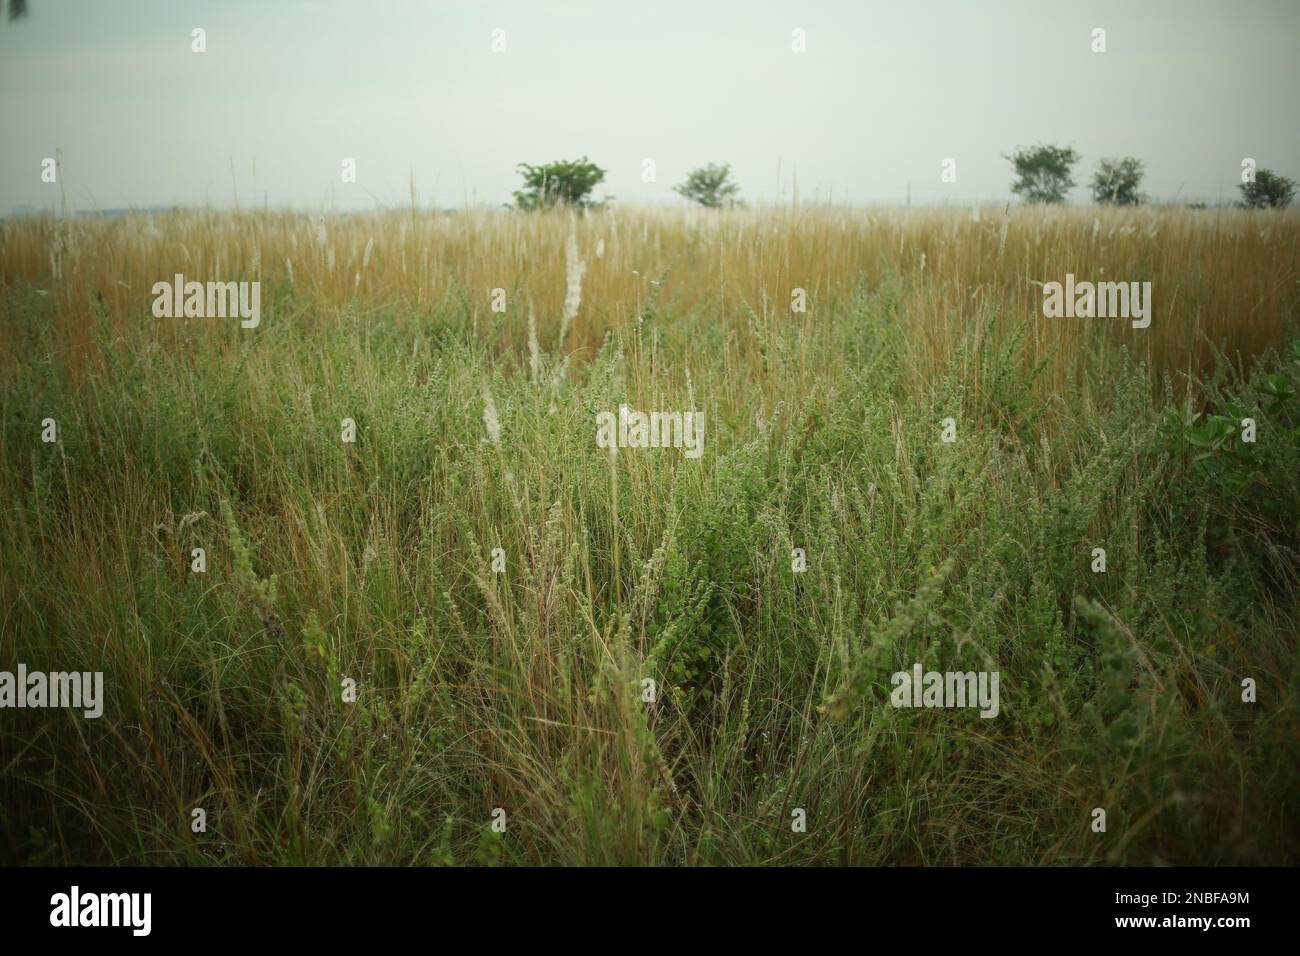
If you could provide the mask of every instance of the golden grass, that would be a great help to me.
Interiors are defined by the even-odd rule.
[[[897,280],[899,310],[930,369],[949,358],[956,342],[975,321],[1033,322],[1027,363],[1054,351],[1043,387],[1059,389],[1098,334],[1124,342],[1158,368],[1205,370],[1215,343],[1236,358],[1282,343],[1300,274],[1300,213],[1161,208],[1095,209],[1025,207],[1008,209],[894,209],[776,208],[735,211],[614,209],[581,216],[480,211],[453,213],[393,212],[326,218],[300,214],[194,211],[104,219],[7,221],[0,230],[3,284],[30,283],[56,297],[55,344],[72,367],[96,359],[88,318],[100,313],[120,336],[128,319],[149,315],[152,283],[183,273],[189,280],[261,280],[263,321],[311,328],[349,313],[363,320],[396,322],[454,299],[469,304],[477,329],[489,326],[491,289],[505,289],[510,319],[498,334],[525,361],[526,315],[533,307],[543,348],[551,349],[561,328],[566,294],[565,244],[572,229],[585,267],[580,311],[564,335],[563,350],[579,361],[597,350],[607,330],[636,322],[653,296],[681,308],[707,308],[738,335],[778,320],[808,323],[810,333],[862,284],[868,291]],[[1154,317],[1150,329],[1132,330],[1123,320],[1042,320],[1040,283],[1063,279],[1068,271],[1081,279],[1153,282]],[[807,290],[808,313],[791,314],[791,291]],[[165,344],[171,330],[162,321],[155,332]],[[5,351],[0,360],[8,366],[22,358]]]

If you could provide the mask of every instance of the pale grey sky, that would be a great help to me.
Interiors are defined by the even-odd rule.
[[[1300,2],[1291,0],[1152,0],[1113,2],[1031,0],[839,2],[827,0],[573,0],[569,2],[457,0],[31,0],[28,18],[0,25],[0,209],[57,207],[59,187],[40,182],[41,161],[61,146],[69,203],[80,211],[131,206],[261,204],[341,211],[407,203],[413,170],[421,203],[447,207],[508,202],[519,181],[515,164],[587,156],[609,171],[598,192],[624,203],[682,203],[671,189],[694,165],[729,160],[746,198],[759,202],[789,200],[796,180],[801,198],[853,203],[901,203],[910,184],[913,204],[1000,202],[1009,198],[1010,168],[1000,154],[1037,141],[1072,145],[1083,154],[1072,199],[1086,201],[1085,184],[1100,156],[1135,155],[1148,162],[1145,191],[1158,199],[1233,199],[1243,157],[1300,180]],[[340,182],[344,157],[357,160],[357,183]],[[193,28],[206,29],[207,53],[191,52]],[[957,160],[957,182],[940,182],[941,162]],[[1107,52],[1092,53],[1092,29],[1105,28]],[[645,158],[655,159],[657,182],[641,181]],[[795,29],[806,31],[806,53],[791,51]],[[493,30],[504,30],[506,52],[492,52]]]

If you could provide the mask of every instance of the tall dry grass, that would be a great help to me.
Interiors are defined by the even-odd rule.
[[[1185,210],[771,210],[722,212],[615,210],[595,214],[403,213],[321,219],[284,213],[214,213],[4,222],[0,240],[0,666],[106,671],[103,720],[32,710],[0,713],[0,860],[25,862],[308,863],[1018,863],[1295,862],[1299,760],[1300,355],[1282,349],[1297,320],[1297,215]],[[1001,715],[888,707],[889,673],[919,660],[941,669],[1001,670]],[[1038,284],[1065,276],[1153,282],[1153,324],[1140,332],[1122,320],[1044,321]],[[625,402],[642,409],[705,411],[705,456],[596,448],[593,415]],[[261,280],[262,324],[244,331],[236,319],[154,319],[150,287],[181,272],[190,280]],[[1193,414],[1256,416],[1259,443],[1199,457]],[[1087,827],[1097,805],[1111,815],[1104,838]],[[1258,705],[1240,701],[1242,676],[1259,681]],[[938,441],[940,419],[958,421],[957,444]],[[338,697],[343,676],[360,683],[355,706]],[[208,810],[209,833],[190,831],[192,808]],[[1089,570],[1096,545],[1110,551],[1106,574]],[[194,546],[208,549],[207,573],[189,571]],[[487,828],[494,808],[509,812],[506,835]],[[808,291],[808,312],[790,312],[793,287]],[[58,420],[59,442],[39,440],[45,417]],[[357,421],[357,443],[339,440],[343,417]],[[640,700],[644,677],[660,686],[653,707]],[[807,549],[808,571],[792,572],[792,548]],[[792,809],[807,810],[807,832],[791,831]],[[507,290],[507,312],[490,311],[495,288]]]
[[[1245,358],[1283,341],[1285,320],[1300,293],[1300,213],[1227,210],[1031,208],[951,210],[782,208],[759,210],[610,210],[575,218],[563,212],[527,215],[498,212],[422,213],[398,212],[325,218],[284,213],[190,212],[102,219],[9,221],[0,232],[0,282],[37,284],[56,299],[57,347],[71,365],[95,361],[87,317],[101,316],[120,332],[126,319],[148,313],[151,285],[180,271],[189,279],[253,279],[265,282],[263,306],[276,322],[309,332],[344,315],[398,322],[452,301],[465,303],[477,329],[489,326],[490,290],[506,290],[513,320],[495,333],[502,349],[522,347],[527,309],[534,309],[544,341],[560,335],[577,362],[595,353],[607,330],[637,322],[650,302],[710,311],[727,331],[746,336],[751,316],[765,327],[772,321],[806,322],[812,334],[836,315],[857,290],[895,281],[901,285],[897,305],[915,342],[919,374],[928,374],[945,363],[968,328],[994,314],[1000,324],[1032,321],[1032,338],[1024,360],[1032,364],[1052,353],[1042,388],[1061,389],[1097,334],[1128,348],[1158,368],[1201,372],[1210,367],[1214,345]],[[1123,320],[1041,322],[1041,282],[1062,281],[1068,271],[1080,279],[1152,282],[1155,314],[1149,330],[1131,330]],[[585,270],[582,315],[567,305],[566,241],[572,231]],[[806,316],[791,315],[791,290],[806,289],[810,305]]]

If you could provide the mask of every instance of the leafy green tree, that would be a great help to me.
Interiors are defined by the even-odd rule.
[[[1284,208],[1292,202],[1296,189],[1297,182],[1266,169],[1257,169],[1253,182],[1238,184],[1244,198],[1238,205],[1248,208]]]
[[[546,209],[561,204],[585,209],[593,204],[590,195],[595,186],[605,179],[605,171],[589,161],[585,155],[578,160],[553,162],[537,166],[523,163],[517,167],[524,179],[524,189],[514,192],[515,204],[519,209],[528,210]]]
[[[1091,188],[1094,201],[1098,204],[1129,205],[1138,205],[1145,198],[1138,192],[1144,172],[1144,162],[1134,157],[1112,159],[1101,159],[1092,179]]]
[[[1081,156],[1072,148],[1043,145],[1031,147],[1020,147],[1012,154],[1003,156],[1012,162],[1017,178],[1011,189],[1027,203],[1063,203],[1067,191],[1075,184],[1070,172]]]
[[[711,163],[689,173],[686,181],[673,187],[676,192],[689,200],[709,208],[719,208],[725,205],[736,205],[739,186],[730,179],[730,163],[718,164]]]

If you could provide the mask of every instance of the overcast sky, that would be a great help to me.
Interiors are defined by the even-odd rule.
[[[609,172],[598,192],[626,203],[681,203],[671,188],[696,164],[729,160],[746,199],[762,202],[800,198],[852,203],[902,203],[910,185],[912,204],[1001,202],[1009,198],[1010,170],[1002,154],[1023,143],[1072,144],[1082,155],[1072,199],[1085,202],[1087,177],[1102,156],[1135,155],[1149,164],[1144,190],[1158,199],[1233,199],[1243,157],[1300,180],[1300,2],[1296,0],[1125,0],[1113,3],[1029,0],[838,2],[827,0],[591,0],[587,2],[445,0],[29,0],[29,16],[0,26],[0,210],[57,207],[58,186],[41,183],[41,160],[61,147],[68,202],[79,210],[166,205],[269,205],[342,211],[408,203],[412,171],[422,205],[505,204],[519,184],[516,164],[586,155]],[[341,183],[341,161],[356,159],[357,183]],[[957,182],[941,183],[941,162],[956,159]],[[1092,30],[1105,28],[1107,52],[1092,53]],[[195,27],[206,29],[206,53],[190,51]],[[645,158],[655,160],[656,182],[641,181]],[[791,50],[794,30],[805,31],[806,52]],[[491,49],[497,29],[504,31],[505,52]]]

